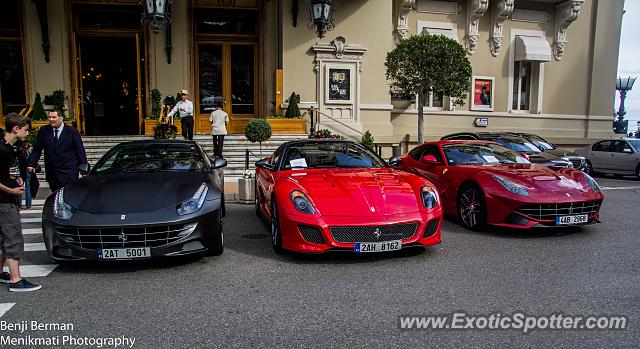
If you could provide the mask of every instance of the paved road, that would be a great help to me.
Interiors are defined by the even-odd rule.
[[[30,249],[25,259],[26,271],[40,275],[33,279],[45,285],[41,291],[27,294],[12,294],[0,289],[0,320],[15,323],[26,320],[50,323],[73,323],[73,331],[30,331],[23,333],[0,331],[0,335],[47,337],[69,335],[77,337],[135,337],[137,348],[254,347],[527,347],[632,347],[640,343],[640,259],[639,226],[640,181],[598,178],[606,193],[602,214],[604,223],[579,229],[534,231],[523,233],[495,230],[484,233],[467,232],[451,219],[444,223],[442,245],[382,255],[329,254],[318,256],[279,256],[272,252],[266,227],[254,217],[252,206],[229,205],[225,222],[225,252],[222,256],[173,260],[149,263],[87,264],[55,265],[42,250],[37,211],[23,214],[23,218],[33,222],[24,224]],[[629,329],[622,331],[537,331],[526,335],[514,330],[486,331],[470,330],[400,330],[398,316],[445,314],[456,311],[477,314],[522,312],[533,315],[560,313],[579,315],[600,314],[629,316]]]

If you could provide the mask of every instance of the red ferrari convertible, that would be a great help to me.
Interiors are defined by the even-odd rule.
[[[445,213],[459,218],[465,227],[472,230],[481,230],[486,224],[514,228],[528,228],[546,226],[556,226],[579,225],[599,222],[599,210],[604,197],[597,183],[588,175],[578,170],[568,168],[554,171],[545,166],[531,163],[525,158],[514,152],[493,142],[481,141],[441,141],[425,143],[415,148],[401,158],[397,168],[424,177],[436,185],[442,200]]]
[[[278,252],[285,250],[306,253],[318,253],[330,250],[340,250],[358,252],[383,252],[397,250],[407,247],[439,244],[442,219],[442,210],[436,188],[429,182],[421,177],[393,169],[377,155],[361,145],[350,141],[322,140],[303,140],[284,143],[268,158],[256,162],[256,196],[255,207],[257,215],[270,221],[273,248]]]

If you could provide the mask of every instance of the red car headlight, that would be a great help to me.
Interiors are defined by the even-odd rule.
[[[298,190],[293,190],[290,194],[290,198],[293,205],[296,210],[303,213],[308,214],[315,214],[316,210],[313,206],[310,201],[305,194]]]
[[[432,209],[436,207],[437,206],[439,201],[439,197],[436,189],[432,187],[428,186],[425,186],[421,188],[421,195],[423,206],[428,209]]]

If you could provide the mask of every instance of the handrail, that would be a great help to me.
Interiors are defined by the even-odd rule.
[[[29,106],[29,108],[23,116],[28,117],[29,117],[29,116],[33,110],[33,106]]]
[[[312,118],[313,118],[313,112],[317,113],[326,117],[343,126],[361,135],[362,136],[364,136],[364,133],[330,116],[325,113],[321,112],[318,110],[311,107],[309,111]],[[318,126],[320,123],[320,118],[318,118]]]

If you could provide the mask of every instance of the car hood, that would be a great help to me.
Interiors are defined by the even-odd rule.
[[[412,175],[390,169],[333,169],[329,170],[311,170],[298,173],[294,171],[288,178],[295,186],[300,188],[310,196],[311,200],[322,215],[333,216],[368,216],[391,215],[419,211],[417,195],[411,182],[424,183],[424,181]]]
[[[559,171],[555,171],[545,166],[537,164],[499,164],[501,165],[481,166],[477,170],[485,173],[497,175],[523,185],[528,189],[533,189],[533,194],[537,194],[544,195],[553,193],[565,195],[565,193],[584,194],[590,192],[591,188],[581,172],[573,169],[563,169]],[[496,186],[500,185],[496,181]]]
[[[171,206],[175,206],[194,195],[199,187],[207,178],[207,174],[200,172],[155,172],[151,173],[135,173],[96,175],[91,175],[65,187],[64,192],[64,201],[76,209],[94,214],[111,214],[151,212]]]

